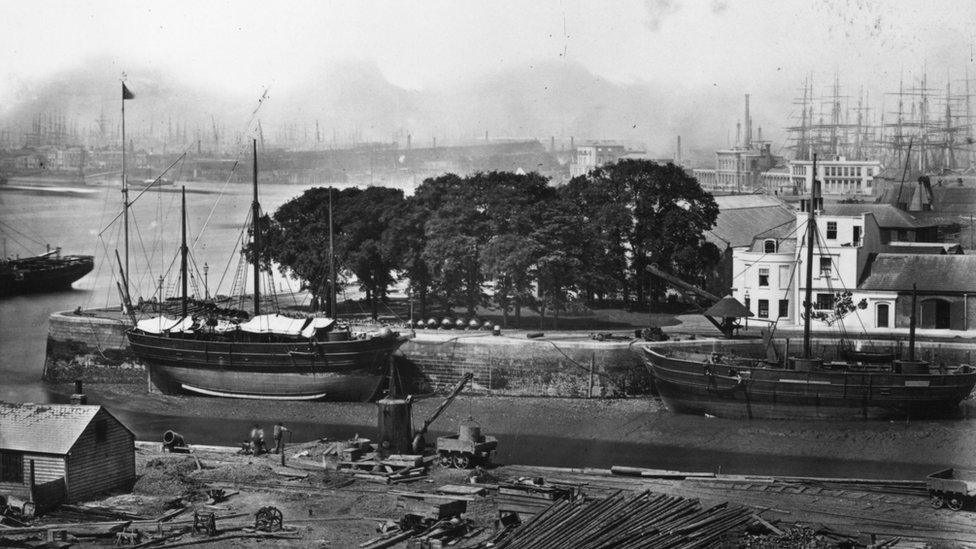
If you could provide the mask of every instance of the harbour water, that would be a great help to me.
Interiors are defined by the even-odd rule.
[[[539,419],[531,431],[519,425],[534,414],[527,410],[508,412],[525,417],[490,431],[504,439],[498,459],[510,463],[605,467],[614,464],[743,473],[915,478],[944,463],[975,466],[976,458],[969,452],[976,437],[976,413],[971,400],[963,405],[963,418],[914,424],[896,430],[887,421],[868,425],[839,422],[797,428],[788,422],[737,422],[673,415],[646,400],[647,407],[632,415],[641,419],[632,426],[620,426],[615,438],[580,435],[572,425]],[[64,254],[95,254],[96,269],[66,292],[0,298],[0,400],[15,402],[57,402],[66,398],[41,384],[48,317],[54,311],[117,305],[115,249],[121,249],[121,223],[117,220],[99,237],[120,211],[119,187],[93,187],[87,193],[0,189],[0,220],[22,233],[6,240],[6,253],[28,255],[17,243],[31,244],[31,253],[44,252],[44,243],[61,247]],[[299,412],[282,414],[272,407],[258,406],[246,414],[226,415],[214,421],[177,409],[163,410],[127,404],[123,396],[102,400],[142,438],[155,441],[166,428],[183,432],[191,442],[231,444],[255,421],[267,425],[284,418],[292,423],[301,438],[327,436],[338,438],[367,433],[374,413],[361,405],[295,408]],[[202,265],[209,264],[208,292],[229,294],[239,255],[234,251],[250,206],[251,194],[249,185],[195,182],[187,184],[188,219],[196,274],[190,290],[203,294]],[[152,296],[159,276],[175,269],[179,235],[179,186],[143,194],[132,207],[131,260],[133,296]],[[262,207],[269,212],[303,191],[305,187],[276,185],[261,188]],[[796,437],[821,438],[837,452],[795,450]],[[749,426],[743,442],[730,441],[727,446],[709,441],[726,431],[741,430]],[[859,447],[861,438],[884,451],[883,456],[844,452]],[[936,447],[921,457],[912,453],[930,435]],[[752,436],[774,441],[773,446],[750,448]],[[169,282],[164,288],[165,295],[176,294]],[[282,292],[295,289],[280,281]],[[363,416],[354,424],[343,418]],[[668,433],[682,434],[673,441]],[[687,434],[700,432],[699,440]]]
[[[46,402],[53,396],[39,383],[43,368],[48,316],[53,312],[81,308],[118,307],[116,248],[123,254],[120,186],[85,187],[80,194],[76,188],[31,187],[19,185],[12,188],[0,187],[0,220],[4,222],[5,252],[10,256],[34,255],[45,252],[45,244],[62,248],[62,254],[95,255],[95,269],[67,291],[2,298],[0,305],[0,400],[19,402]],[[208,264],[207,285],[210,294],[229,294],[239,257],[234,251],[251,204],[250,185],[216,182],[192,182],[186,184],[189,234],[195,274],[191,282],[191,292],[204,293],[203,267]],[[149,191],[139,196],[139,188],[131,189],[130,246],[131,293],[134,300],[154,295],[160,274],[168,275],[164,288],[164,296],[176,295],[174,272],[178,272],[179,222],[179,184],[157,191]],[[298,186],[270,185],[260,189],[263,210],[270,212],[306,189]],[[287,282],[279,282],[281,290],[288,291]]]

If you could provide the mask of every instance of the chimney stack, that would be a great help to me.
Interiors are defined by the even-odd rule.
[[[752,123],[750,115],[750,95],[745,93],[745,139],[743,147],[747,149],[751,148],[752,134]]]
[[[75,380],[75,392],[71,395],[70,399],[70,403],[74,405],[84,405],[88,403],[87,399],[87,395],[83,391],[83,385],[82,380]]]
[[[678,166],[682,164],[681,157],[681,136],[679,135],[678,134],[677,138],[676,157],[675,162]]]

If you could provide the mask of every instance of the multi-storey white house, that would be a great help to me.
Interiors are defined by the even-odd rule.
[[[852,332],[881,332],[908,326],[911,286],[906,275],[911,269],[911,278],[917,282],[919,295],[919,326],[925,328],[967,330],[976,327],[976,277],[963,275],[976,267],[976,257],[963,255],[958,246],[905,242],[883,239],[884,232],[873,213],[818,214],[816,221],[817,233],[813,253],[812,299],[813,305],[812,327],[818,329],[837,328]],[[757,319],[796,325],[803,325],[807,247],[807,212],[799,211],[794,222],[756,236],[750,247],[736,249],[733,253],[732,295],[747,306]],[[850,292],[849,309],[839,311],[838,302],[846,292]],[[939,271],[953,283],[939,284]],[[924,265],[930,265],[933,272],[926,272]]]

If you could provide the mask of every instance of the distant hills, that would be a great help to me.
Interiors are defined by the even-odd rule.
[[[742,94],[713,90],[687,91],[680,82],[669,82],[666,75],[654,75],[643,81],[625,83],[608,81],[573,63],[549,62],[486,74],[474,79],[445,82],[433,88],[413,90],[391,83],[374,62],[347,61],[309,68],[302,82],[275,83],[257,114],[268,142],[286,134],[313,135],[318,120],[322,141],[388,141],[396,139],[405,144],[406,134],[412,134],[414,146],[428,146],[435,135],[440,142],[483,138],[486,130],[490,138],[537,138],[548,146],[549,135],[564,143],[573,135],[578,143],[591,139],[613,139],[634,146],[644,145],[651,154],[668,158],[674,154],[676,135],[682,134],[685,159],[709,162],[714,148],[724,147],[742,113]],[[245,129],[262,93],[263,84],[229,94],[181,81],[178,75],[130,67],[127,82],[137,98],[127,104],[127,131],[139,147],[151,129],[154,136],[182,135],[181,124],[186,123],[188,141],[193,141],[198,130],[205,139],[211,139],[214,123],[225,138]],[[108,60],[91,59],[82,66],[54,74],[42,81],[22,82],[0,110],[0,128],[27,130],[36,114],[61,113],[85,137],[104,113],[109,133],[118,132],[120,96],[118,67]],[[786,125],[785,112],[773,117],[774,108],[753,102],[753,116],[767,133]],[[184,144],[171,143],[174,149]]]

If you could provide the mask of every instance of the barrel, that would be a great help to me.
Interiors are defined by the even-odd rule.
[[[479,442],[481,438],[480,426],[473,424],[468,424],[462,423],[459,428],[459,439],[464,441]]]
[[[167,430],[163,436],[163,443],[164,447],[171,448],[179,446],[185,446],[185,444],[183,436],[176,432],[171,430]]]

